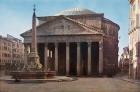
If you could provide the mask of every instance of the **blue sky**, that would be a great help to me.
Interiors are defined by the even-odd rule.
[[[129,4],[128,0],[0,0],[0,14],[1,12],[0,19],[0,35],[6,36],[6,34],[10,34],[21,39],[20,34],[27,30],[31,28],[32,14],[33,4],[36,4],[37,11],[36,12],[37,16],[45,16],[54,15],[60,11],[67,9],[74,8],[85,8],[89,9],[98,13],[104,13],[106,18],[110,19],[111,20],[120,25],[120,29],[119,34],[120,39],[119,45],[121,54],[122,50],[123,47],[128,45],[128,38],[129,20]]]

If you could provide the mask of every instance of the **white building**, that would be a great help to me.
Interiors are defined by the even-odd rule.
[[[138,78],[140,79],[140,0],[129,0],[130,4],[130,23],[129,38],[129,43],[130,57],[130,61],[131,59],[130,64],[129,73],[130,77],[135,79]]]

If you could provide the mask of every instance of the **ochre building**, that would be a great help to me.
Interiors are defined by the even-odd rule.
[[[24,49],[24,45],[21,40],[18,39],[10,35],[7,35],[7,37],[0,36],[0,67],[6,67],[6,64],[10,64],[23,62]]]
[[[57,75],[83,76],[87,76],[108,74],[112,74],[112,75],[116,73],[118,69],[118,32],[120,28],[119,28],[118,24],[117,24],[106,18],[105,18],[103,13],[97,13],[87,9],[75,8],[71,9],[59,12],[59,13],[53,16],[49,16],[37,17],[39,24],[37,27],[37,42],[38,52],[40,59],[41,62],[45,69],[49,71],[56,71]],[[25,49],[30,52],[31,42],[31,30],[29,30],[25,32],[20,35],[24,38]]]

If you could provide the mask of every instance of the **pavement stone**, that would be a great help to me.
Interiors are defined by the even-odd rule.
[[[131,83],[135,83],[140,85],[140,80],[136,80],[128,78],[128,76],[124,76],[126,77],[118,77],[118,79],[120,79],[124,81],[130,82]]]
[[[77,79],[73,77],[59,76],[54,76],[56,77],[45,79],[20,79],[21,83],[22,81],[25,82],[34,82],[32,81],[36,82],[34,81],[43,82],[56,82],[69,81],[73,81]],[[0,76],[0,81],[15,81],[15,79],[12,79],[11,76],[2,76],[1,78]]]
[[[132,83],[115,78],[78,78],[78,79],[74,81],[64,82],[66,81],[58,82],[53,82],[37,83],[30,83],[32,82],[27,83],[21,82],[22,83],[17,83],[9,81],[0,81],[0,92],[140,92],[140,85],[133,83]]]

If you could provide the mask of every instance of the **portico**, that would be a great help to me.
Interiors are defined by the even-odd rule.
[[[52,16],[38,17],[39,21],[39,25],[37,27],[37,48],[40,59],[40,61],[43,66],[44,71],[55,71],[57,75],[76,76],[90,76],[94,75],[111,74],[115,74],[117,70],[118,54],[118,34],[119,26],[111,21],[105,18],[104,19],[104,14],[100,13],[99,14],[91,11],[87,9],[73,9],[75,10],[70,10],[66,11],[60,15]],[[20,35],[25,38],[24,39],[25,47],[30,47],[31,39],[31,30],[29,30]],[[67,14],[66,16],[64,15]]]
[[[38,43],[38,52],[43,53],[44,53],[44,63],[43,63],[45,72],[46,71],[49,70],[55,70],[58,75],[68,75],[66,76],[74,75],[79,76],[84,75],[82,76],[87,75],[102,74],[103,72],[103,45],[102,36],[100,35],[91,35],[91,36],[90,40],[88,39],[90,36],[83,35],[83,37],[76,35],[78,36],[64,36],[58,37],[60,36],[52,37],[51,36],[49,41],[49,36],[46,41],[47,42],[43,42],[42,45],[43,47],[44,45],[44,50],[40,51],[39,45],[42,43]],[[40,37],[37,38],[41,39]],[[41,62],[43,60],[42,58]],[[54,38],[54,41],[53,39]]]

